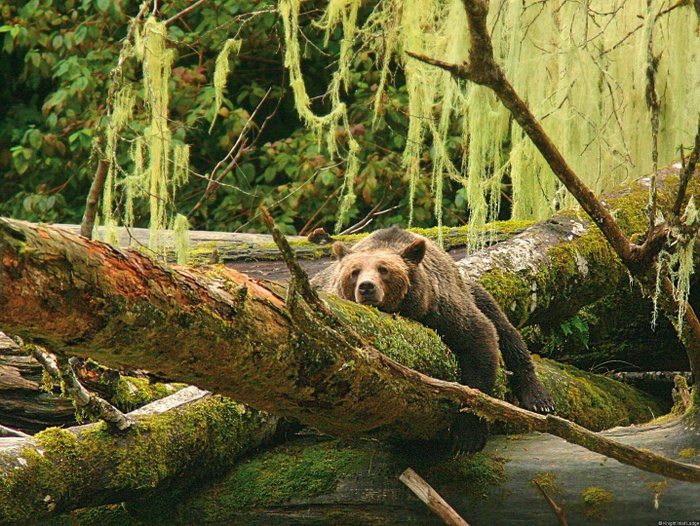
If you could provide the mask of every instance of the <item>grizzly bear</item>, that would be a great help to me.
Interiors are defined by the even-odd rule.
[[[490,394],[495,384],[499,362],[499,343],[506,367],[513,373],[510,387],[524,408],[546,413],[554,409],[554,402],[536,377],[527,345],[492,297],[480,284],[464,279],[450,256],[429,239],[398,228],[393,227],[374,232],[350,249],[338,241],[333,245],[333,252],[337,261],[313,278],[312,285],[343,298],[416,320],[435,330],[458,358],[462,383]],[[482,450],[489,432],[486,422],[469,413],[461,413],[450,430],[453,445],[459,451],[468,452]]]

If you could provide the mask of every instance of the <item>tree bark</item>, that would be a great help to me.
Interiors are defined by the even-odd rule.
[[[128,254],[53,228],[4,219],[0,224],[0,259],[3,263],[0,290],[0,329],[45,343],[50,349],[95,359],[108,365],[143,368],[164,377],[176,379],[220,393],[283,416],[292,416],[332,434],[355,435],[371,433],[376,436],[409,439],[431,439],[441,435],[451,422],[458,407],[457,399],[437,394],[430,388],[418,386],[403,374],[385,369],[386,357],[369,356],[339,343],[308,311],[294,317],[287,311],[279,288],[257,282],[229,269],[167,269],[134,252]],[[455,359],[433,332],[416,323],[394,318],[362,306],[328,298],[337,313],[359,330],[378,350],[425,374],[451,381],[458,377]],[[568,390],[577,384],[553,367],[541,367],[543,379],[552,392],[560,392],[560,410],[590,427],[601,430],[610,420],[597,421],[597,413],[570,402],[586,392],[591,405],[610,410],[588,387],[578,386],[576,397]],[[623,408],[619,403],[622,413],[607,413],[628,422],[643,420],[650,413]],[[619,391],[608,396],[632,400],[636,395]],[[629,407],[651,404],[641,397]]]
[[[57,229],[2,218],[0,222],[0,253],[2,286],[0,292],[0,329],[45,342],[49,347],[72,354],[93,356],[102,362],[141,367],[224,393],[261,409],[296,418],[323,431],[342,436],[370,434],[377,437],[412,440],[433,440],[444,435],[461,405],[483,417],[510,422],[557,435],[637,467],[684,480],[700,480],[700,468],[667,459],[648,451],[639,451],[605,440],[577,425],[554,416],[540,417],[467,387],[429,377],[409,367],[432,369],[431,374],[455,376],[454,359],[435,335],[421,326],[398,319],[386,324],[376,311],[329,297],[338,315],[324,307],[324,319],[292,295],[289,312],[278,293],[231,270],[216,269],[211,275],[202,270],[166,268],[135,252],[129,254]],[[410,351],[427,350],[427,354],[408,353],[409,368],[379,351],[391,354],[402,346]],[[365,340],[351,326],[361,327]],[[338,322],[342,316],[353,321]]]
[[[623,287],[629,288],[629,274],[599,229],[586,214],[578,210],[566,210],[535,224],[518,236],[480,251],[459,261],[458,266],[466,277],[479,280],[495,296],[513,323],[519,326],[543,322],[552,323],[572,317],[582,307]],[[620,225],[621,231],[628,236],[644,234],[648,225],[645,209],[648,199],[648,175],[604,196],[601,200]],[[657,177],[658,186],[659,208],[669,210],[673,205],[676,194],[680,164],[661,169]],[[696,176],[690,183],[689,193],[700,192],[700,181]]]

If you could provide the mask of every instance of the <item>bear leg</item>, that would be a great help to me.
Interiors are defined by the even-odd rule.
[[[438,315],[438,322],[433,327],[441,336],[448,347],[456,354],[461,370],[461,383],[479,390],[487,394],[491,394],[496,380],[499,362],[497,333],[493,325],[484,314],[478,311],[469,297],[465,297],[455,304],[449,313],[444,312]],[[450,429],[450,436],[453,454],[477,452],[484,448],[489,434],[488,422],[474,414],[463,412],[458,414]]]
[[[511,387],[514,393],[524,408],[542,413],[554,412],[555,404],[549,393],[536,376],[530,354],[524,341],[518,331],[510,322],[488,291],[477,283],[472,283],[472,292],[476,305],[491,321],[494,325],[498,334],[500,349],[507,369],[512,371]]]

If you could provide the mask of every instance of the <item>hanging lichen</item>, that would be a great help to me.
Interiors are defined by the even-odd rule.
[[[700,37],[691,5],[667,0],[655,2],[646,22],[638,17],[647,11],[646,0],[626,1],[613,9],[604,0],[577,2],[563,0],[555,2],[492,2],[487,23],[492,35],[496,60],[580,177],[598,194],[651,169],[650,126],[644,103],[645,70],[636,58],[645,55],[650,34],[655,50],[662,50],[656,78],[658,92],[663,94],[660,120],[659,163],[668,163],[676,156],[679,143],[692,143],[696,114],[686,109],[700,107]],[[540,218],[575,202],[552,174],[545,160],[492,94],[482,88],[454,82],[444,71],[405,56],[407,50],[455,63],[464,62],[468,49],[468,28],[461,0],[379,0],[365,19],[355,28],[356,6],[355,0],[331,0],[319,22],[328,34],[342,27],[341,50],[338,67],[328,89],[334,107],[323,118],[313,115],[301,72],[298,38],[298,0],[283,0],[279,8],[285,25],[286,61],[299,113],[312,129],[327,134],[343,120],[346,110],[335,96],[341,86],[348,89],[347,60],[349,49],[365,49],[376,55],[380,78],[373,107],[378,117],[392,59],[403,64],[408,100],[407,112],[409,120],[403,163],[410,198],[409,223],[413,216],[412,206],[418,179],[423,176],[425,144],[431,143],[432,187],[437,195],[441,190],[438,178],[456,177],[449,166],[457,166],[466,183],[471,224],[481,224],[498,214],[501,184],[508,175],[512,184],[514,218]],[[460,163],[440,146],[448,130],[456,124],[463,127],[463,156]],[[441,198],[436,195],[436,218],[440,222]],[[334,141],[329,140],[329,150],[335,151]]]
[[[183,265],[187,263],[189,256],[189,224],[187,219],[183,214],[178,214],[174,217],[172,228],[174,235],[176,259],[178,264]]]
[[[215,91],[215,104],[214,113],[209,131],[211,133],[223,101],[223,94],[225,87],[227,78],[230,72],[230,53],[239,53],[242,42],[240,39],[228,39],[216,59],[213,80]]]
[[[117,91],[113,98],[113,105],[109,123],[106,130],[106,155],[108,162],[108,169],[104,186],[102,202],[102,215],[101,220],[105,233],[103,239],[109,243],[117,243],[116,229],[117,221],[114,216],[113,203],[117,185],[117,146],[119,134],[133,117],[133,110],[136,100],[135,94],[128,83]]]
[[[143,22],[143,27],[136,25],[131,33],[134,42],[125,44],[119,59],[119,65],[133,58],[140,59],[143,73],[143,87],[141,99],[147,112],[147,123],[143,135],[126,139],[121,136],[134,117],[133,110],[139,96],[130,84],[126,84],[115,91],[112,101],[113,106],[106,132],[106,155],[110,163],[102,201],[101,221],[106,231],[105,240],[117,244],[116,229],[121,219],[115,214],[114,203],[118,192],[123,192],[121,220],[126,227],[133,227],[135,220],[135,203],[142,198],[148,199],[149,219],[149,249],[161,254],[165,249],[162,233],[166,226],[177,226],[180,232],[175,236],[176,240],[187,239],[182,231],[187,225],[186,221],[169,219],[176,190],[187,181],[189,170],[189,145],[174,144],[168,122],[169,104],[169,84],[174,52],[166,47],[166,25],[152,17]],[[127,142],[132,168],[128,171],[116,163],[119,144]]]

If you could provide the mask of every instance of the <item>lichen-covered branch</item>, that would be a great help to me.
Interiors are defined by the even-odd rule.
[[[654,259],[664,246],[669,233],[669,226],[663,225],[650,230],[642,245],[634,243],[627,237],[610,211],[583,182],[573,170],[527,105],[507,79],[502,68],[496,63],[486,21],[489,8],[487,0],[463,0],[469,26],[470,44],[468,63],[460,65],[450,65],[441,61],[414,54],[410,56],[447,70],[457,77],[486,86],[492,90],[541,153],[554,174],[558,178],[600,229],[620,259],[649,295],[655,293],[656,277],[653,266]],[[696,386],[700,387],[700,323],[689,304],[679,305],[678,294],[670,280],[664,277],[664,284],[659,288],[662,299],[660,303],[666,315],[672,318],[679,311],[688,326],[681,335],[686,348],[691,368],[696,379]],[[674,305],[679,308],[671,310]],[[655,187],[655,178],[652,183]]]

